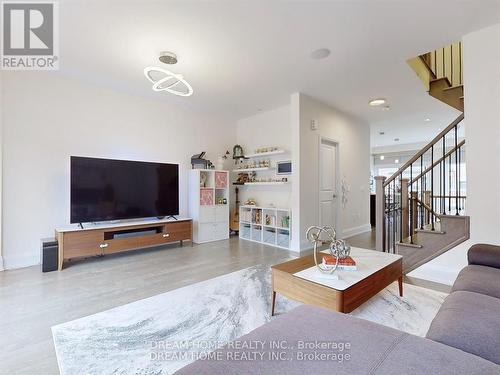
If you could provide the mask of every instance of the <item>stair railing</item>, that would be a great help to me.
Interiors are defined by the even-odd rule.
[[[417,246],[414,241],[416,231],[426,229],[434,231],[442,215],[463,215],[465,211],[465,198],[462,174],[465,148],[465,140],[459,140],[459,127],[464,118],[463,113],[443,130],[430,142],[411,158],[389,178],[381,176],[375,177],[376,185],[376,250],[394,253],[399,242]]]
[[[461,42],[457,42],[425,54],[418,57],[425,63],[435,79],[443,78],[447,78],[451,85],[454,86],[463,85],[462,52],[462,46]]]

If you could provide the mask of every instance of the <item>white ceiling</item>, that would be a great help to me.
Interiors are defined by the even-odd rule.
[[[137,95],[144,96],[233,120],[249,116],[261,109],[269,109],[288,103],[290,93],[300,91],[370,122],[373,134],[384,129],[386,137],[373,137],[373,145],[389,144],[395,136],[403,143],[416,142],[434,135],[439,127],[443,126],[456,116],[456,111],[428,96],[422,84],[406,64],[408,58],[460,39],[464,34],[500,21],[500,1],[419,0],[309,1],[148,1],[60,0],[60,73]],[[172,70],[183,74],[196,91],[192,97],[182,98],[164,93],[154,93],[143,75],[143,67],[160,64],[156,58],[161,50],[175,51],[180,61]],[[392,111],[383,111],[367,106],[368,99],[381,96],[387,98],[392,106]],[[317,48],[329,48],[333,53],[325,60],[311,60],[309,54]],[[426,117],[433,119],[429,124],[424,122]]]

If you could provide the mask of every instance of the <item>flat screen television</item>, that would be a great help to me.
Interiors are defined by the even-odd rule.
[[[179,214],[179,164],[170,164],[93,158],[72,156],[70,161],[71,167],[71,183],[70,192],[71,210],[70,219],[71,223],[78,223],[167,216]]]

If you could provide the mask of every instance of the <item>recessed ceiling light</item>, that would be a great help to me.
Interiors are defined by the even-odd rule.
[[[312,52],[311,51],[310,57],[315,60],[319,60],[327,58],[331,53],[331,52],[329,49],[325,48],[320,48],[322,49],[318,49]]]
[[[380,160],[384,160],[385,158],[385,156],[384,155],[380,155]]]
[[[430,118],[426,118],[425,121],[425,122],[429,122],[432,120]]]
[[[395,142],[399,142],[400,139],[398,138],[394,138],[394,139]]]
[[[385,135],[385,132],[383,131],[379,131],[379,135]]]
[[[395,159],[395,163],[398,164],[399,163],[399,159]]]
[[[387,103],[387,100],[383,98],[377,98],[369,101],[369,105],[372,106],[379,106],[383,105]]]

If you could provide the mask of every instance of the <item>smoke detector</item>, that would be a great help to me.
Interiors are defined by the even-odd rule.
[[[164,51],[160,53],[159,59],[162,63],[170,65],[176,64],[178,61],[176,54],[172,52],[166,51]]]

